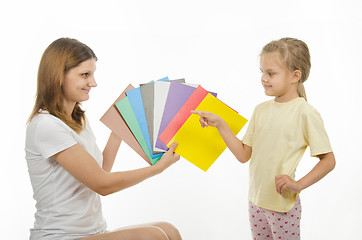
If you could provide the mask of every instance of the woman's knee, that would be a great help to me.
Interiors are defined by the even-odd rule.
[[[179,231],[175,226],[167,222],[159,222],[151,225],[161,228],[167,235],[169,239],[170,240],[180,240],[182,239]]]

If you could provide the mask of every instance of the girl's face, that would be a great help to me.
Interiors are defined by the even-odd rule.
[[[265,94],[268,96],[275,96],[275,101],[280,102],[286,102],[295,98],[299,96],[297,92],[297,82],[300,80],[296,78],[295,73],[290,72],[282,62],[280,54],[277,52],[273,52],[271,53],[265,53],[261,55],[260,60],[260,69],[262,73],[261,82],[265,90]]]
[[[81,102],[89,99],[89,93],[92,87],[96,87],[98,85],[95,81],[94,73],[96,69],[96,60],[92,58],[80,63],[78,66],[77,66],[69,70],[66,74],[62,83],[62,88],[64,96],[64,103],[66,107],[73,109],[76,102]]]

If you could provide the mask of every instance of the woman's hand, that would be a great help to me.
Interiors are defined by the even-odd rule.
[[[279,175],[275,177],[276,189],[276,190],[281,196],[287,190],[288,190],[295,193],[299,193],[301,190],[301,188],[298,182],[289,177],[289,176],[285,174],[283,175]]]
[[[220,126],[224,120],[222,118],[215,114],[205,111],[191,111],[192,114],[196,114],[200,116],[200,119],[199,119],[202,128],[210,126],[212,127],[216,127],[216,128]]]
[[[163,154],[163,155],[159,161],[154,165],[157,166],[161,168],[161,171],[165,170],[167,168],[176,162],[180,159],[180,156],[174,152],[177,147],[178,144],[176,142],[172,144],[167,152]]]
[[[177,148],[177,143],[175,143],[170,146],[170,150],[164,154],[162,158],[155,165],[133,170],[118,172],[108,172],[99,166],[95,159],[80,145],[76,144],[54,155],[53,158],[66,170],[72,175],[86,186],[92,190],[103,196],[128,188],[137,184],[147,179],[160,173],[178,160],[181,157],[173,151]]]

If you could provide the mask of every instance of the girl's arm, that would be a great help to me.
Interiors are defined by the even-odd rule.
[[[277,192],[282,195],[286,189],[293,192],[298,193],[317,182],[325,176],[334,169],[335,165],[335,158],[333,152],[328,153],[317,156],[320,160],[312,170],[306,175],[302,178],[300,180],[296,181],[292,179],[287,175],[280,175],[275,177],[276,187]]]
[[[240,163],[246,163],[250,159],[252,151],[251,147],[245,144],[237,138],[225,121],[220,117],[212,113],[204,111],[192,111],[192,113],[200,116],[201,127],[207,127],[209,126],[216,127],[224,141],[227,146],[237,159]]]
[[[93,157],[78,144],[74,145],[67,149],[54,155],[55,160],[59,162],[62,166],[66,170],[77,179],[92,190],[103,196],[119,191],[137,184],[148,178],[163,172],[167,168],[180,159],[180,156],[173,151],[177,148],[177,143],[173,143],[170,148],[155,165],[135,170],[120,172],[108,172],[101,168]]]
[[[103,151],[103,163],[102,167],[105,171],[110,172],[113,166],[119,147],[122,141],[122,139],[120,138],[112,131],[110,135],[106,145]]]

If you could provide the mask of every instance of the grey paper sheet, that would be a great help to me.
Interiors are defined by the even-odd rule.
[[[154,86],[155,82],[149,82],[151,83],[144,84],[140,84],[140,87],[144,109],[146,117],[147,125],[150,138],[151,146],[155,146],[155,141],[157,141],[153,138],[154,134],[154,123],[155,125],[154,116],[154,108],[155,110],[154,101],[155,95]],[[185,79],[178,79],[174,80],[166,81],[163,82],[168,82],[173,81],[183,83],[185,82]],[[165,152],[166,151],[158,151],[154,148],[152,154],[157,154]],[[166,95],[167,97],[167,92]]]

